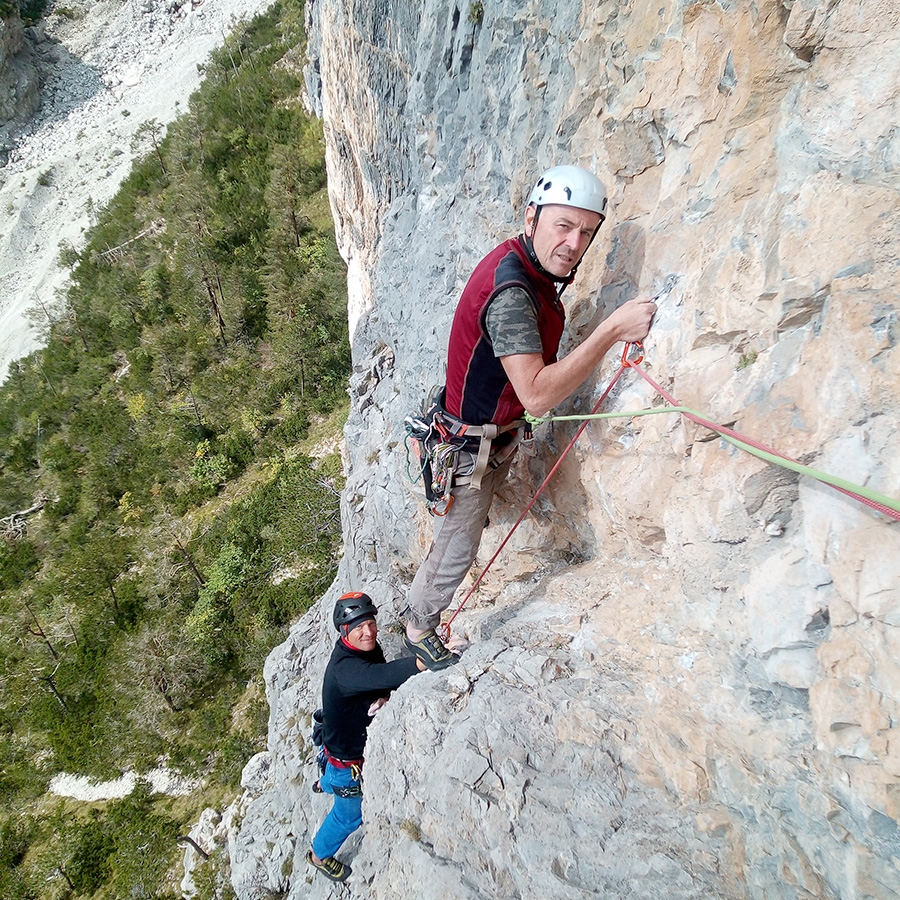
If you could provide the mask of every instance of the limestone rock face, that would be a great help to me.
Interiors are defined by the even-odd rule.
[[[309,6],[309,102],[325,122],[329,183],[339,242],[349,264],[354,359],[343,514],[345,553],[337,583],[268,661],[269,755],[265,779],[250,775],[231,842],[233,882],[242,900],[280,891],[290,898],[331,896],[333,887],[306,868],[302,857],[329,801],[309,792],[316,773],[308,734],[333,636],[327,615],[339,592],[363,587],[377,599],[388,656],[400,650],[396,634],[410,580],[430,541],[430,523],[407,472],[403,420],[439,380],[457,295],[481,255],[520,227],[524,200],[538,174],[549,165],[574,161],[594,170],[610,190],[610,215],[566,297],[570,347],[620,302],[670,283],[645,346],[644,370],[677,401],[813,467],[893,498],[900,497],[898,299],[900,292],[900,7],[892,0],[759,0],[755,3],[619,0],[459,3],[442,0],[318,0]],[[372,724],[367,751],[364,826],[340,854],[355,867],[344,893],[353,897],[890,898],[900,885],[900,524],[815,480],[753,457],[675,413],[592,423],[452,627],[474,642],[454,671],[419,675],[401,688]],[[540,426],[493,508],[478,562],[484,566],[576,430],[573,423]],[[655,388],[627,370],[606,402],[606,412],[661,404]],[[616,350],[559,413],[586,413],[620,368]]]

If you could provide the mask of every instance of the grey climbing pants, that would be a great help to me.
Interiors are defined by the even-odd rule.
[[[448,608],[458,587],[471,567],[477,553],[494,493],[505,482],[511,462],[511,456],[495,469],[488,469],[483,478],[480,489],[474,489],[468,484],[455,486],[452,491],[454,500],[446,516],[434,518],[434,538],[430,550],[415,576],[410,590],[408,620],[412,627],[423,630],[436,627],[440,623],[441,613]]]

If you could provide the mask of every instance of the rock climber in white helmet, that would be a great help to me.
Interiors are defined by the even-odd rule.
[[[607,198],[603,185],[593,174],[578,166],[564,165],[548,169],[533,188],[525,210],[524,233],[497,246],[477,265],[458,302],[449,341],[446,380],[437,416],[458,439],[453,465],[453,488],[435,525],[434,541],[411,586],[406,617],[406,645],[428,668],[441,669],[458,661],[458,656],[447,649],[435,629],[475,558],[493,496],[506,477],[515,447],[522,433],[524,411],[539,417],[574,393],[616,343],[642,340],[648,333],[656,307],[652,300],[639,296],[616,309],[583,342],[561,359],[556,358],[566,318],[560,297],[606,217]]]

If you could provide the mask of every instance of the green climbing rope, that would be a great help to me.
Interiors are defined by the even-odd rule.
[[[535,417],[525,413],[526,420],[534,426],[552,421],[578,421],[634,417],[665,413],[679,413],[702,419],[701,425],[715,431],[726,441],[738,448],[763,460],[865,498],[900,513],[900,501],[865,487],[754,446],[731,435],[722,432],[721,427],[710,421],[708,416],[688,407],[667,405],[647,409],[585,415],[578,415]]]

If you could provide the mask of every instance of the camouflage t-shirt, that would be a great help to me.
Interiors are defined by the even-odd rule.
[[[511,287],[499,293],[491,302],[488,308],[486,319],[486,327],[492,344],[495,357],[521,354],[542,353],[542,345],[534,303],[525,290],[517,287]]]

